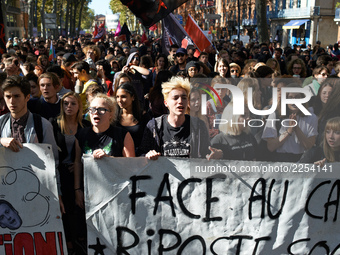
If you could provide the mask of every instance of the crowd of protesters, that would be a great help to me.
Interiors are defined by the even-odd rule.
[[[176,44],[171,45],[169,52],[164,52],[160,39],[151,38],[143,43],[138,34],[129,40],[117,42],[117,38],[109,36],[94,43],[91,38],[84,37],[73,39],[60,38],[52,41],[40,39],[28,40],[15,38],[8,40],[6,52],[1,56],[0,71],[0,116],[0,123],[8,115],[12,119],[2,126],[0,145],[17,152],[27,140],[24,130],[34,116],[39,115],[52,124],[45,132],[53,132],[48,137],[54,136],[58,150],[57,172],[60,177],[59,190],[65,230],[69,254],[81,254],[81,250],[86,253],[86,232],[84,214],[83,172],[81,160],[82,154],[91,154],[98,159],[106,156],[125,157],[144,156],[155,161],[159,156],[178,157],[194,157],[214,159],[317,163],[322,166],[326,162],[335,162],[340,160],[340,69],[340,53],[338,42],[323,49],[319,41],[314,45],[298,45],[282,48],[279,42],[260,43],[252,42],[245,45],[237,39],[231,42],[224,39],[217,41],[206,51],[201,52],[193,45],[183,48]],[[296,104],[288,104],[284,112],[280,107],[283,96],[288,99],[300,99],[306,97],[306,93],[292,92],[282,95],[281,90],[285,88],[305,88],[313,96],[303,106],[311,113],[306,116]],[[237,87],[244,95],[244,114],[233,114],[233,109],[240,106],[233,96],[233,90],[219,87],[220,83]],[[269,115],[254,114],[255,110],[270,110],[272,106],[277,108]],[[207,98],[206,109],[202,110],[202,95]],[[255,120],[264,125],[249,125],[249,120]],[[55,51],[55,58],[51,58],[50,49],[51,43]],[[37,137],[40,131],[34,126]]]

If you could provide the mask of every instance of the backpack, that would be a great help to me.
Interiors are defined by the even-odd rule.
[[[42,122],[42,118],[40,115],[33,113],[32,113],[33,115],[34,127],[38,140],[39,143],[42,143],[43,141],[43,133]],[[3,118],[0,119],[0,138],[1,136],[1,132],[3,129],[5,125],[9,119],[10,115],[10,113],[8,113],[4,115]]]

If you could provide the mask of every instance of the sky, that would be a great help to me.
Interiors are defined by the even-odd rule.
[[[95,15],[101,14],[105,15],[108,14],[112,14],[112,12],[109,6],[110,0],[91,0],[93,1],[89,4],[89,8],[94,9],[95,13]]]

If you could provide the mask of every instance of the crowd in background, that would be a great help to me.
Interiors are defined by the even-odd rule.
[[[160,156],[181,157],[198,157],[210,159],[245,160],[315,163],[322,167],[325,162],[336,162],[340,160],[340,52],[338,43],[322,48],[320,41],[313,45],[295,45],[283,48],[278,42],[259,43],[251,42],[244,45],[241,40],[228,41],[224,39],[217,41],[206,51],[200,53],[194,45],[183,48],[175,44],[171,45],[169,52],[165,52],[160,39],[150,38],[142,43],[139,35],[132,36],[129,41],[119,41],[109,35],[95,43],[86,37],[52,40],[35,39],[31,40],[14,38],[8,40],[6,52],[1,56],[0,71],[0,83],[3,89],[0,93],[0,115],[12,114],[11,126],[16,123],[11,97],[15,86],[19,87],[27,100],[27,110],[50,121],[58,149],[58,169],[60,176],[60,192],[63,202],[63,209],[65,213],[63,221],[70,254],[76,251],[76,244],[86,252],[86,233],[83,216],[84,202],[81,154],[91,154],[98,159],[106,156],[124,157],[145,156],[150,159],[156,159]],[[304,88],[313,97],[302,106],[311,114],[306,115],[297,104],[287,104],[285,111],[281,108],[282,88]],[[215,86],[219,84],[236,86],[244,95],[244,113],[233,115],[233,109],[240,106],[234,98],[233,90]],[[303,99],[307,94],[292,90],[283,96],[288,99]],[[15,146],[6,140],[1,139],[0,144],[13,150]],[[15,133],[18,140],[25,142],[19,130],[9,132],[9,136]],[[276,110],[269,114],[256,114],[256,110],[267,110],[272,108]],[[202,95],[206,98],[206,109],[202,110]],[[26,94],[20,86],[29,86],[30,93]],[[50,53],[51,44],[55,53],[55,58]],[[18,122],[27,121],[24,114]]]

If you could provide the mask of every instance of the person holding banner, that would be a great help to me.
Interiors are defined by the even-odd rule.
[[[281,162],[295,162],[299,161],[303,153],[314,146],[316,140],[318,124],[318,119],[313,113],[310,115],[304,115],[298,107],[294,104],[287,104],[286,115],[282,115],[280,107],[273,113],[269,115],[268,120],[272,120],[279,119],[280,121],[286,120],[286,125],[280,124],[277,128],[273,121],[267,121],[261,138],[268,142],[267,143],[268,150],[275,153],[276,161]],[[296,99],[303,98],[305,94],[299,93],[287,93],[287,99]],[[300,84],[293,83],[286,86],[287,87],[300,87]],[[277,102],[279,106],[282,102]]]
[[[74,187],[76,199],[76,203],[80,208],[84,209],[83,178],[82,179],[83,172],[81,160],[82,154],[91,154],[95,159],[99,159],[110,156],[119,157],[135,157],[135,152],[133,140],[129,132],[121,128],[110,125],[115,121],[116,105],[115,99],[104,94],[97,94],[92,100],[90,104],[89,110],[92,127],[87,127],[80,130],[76,133],[75,150],[74,175],[75,180],[74,183]]]
[[[144,155],[149,159],[156,160],[159,156],[176,157],[187,157],[204,158],[210,153],[209,148],[210,143],[208,131],[203,121],[197,118],[185,114],[189,103],[188,99],[190,91],[190,85],[189,80],[184,78],[174,76],[169,81],[162,84],[162,93],[164,97],[164,105],[168,108],[169,113],[153,119],[149,121],[144,132],[143,139],[140,146],[140,155]]]
[[[73,237],[81,235],[81,233],[76,234],[74,230],[81,230],[85,231],[85,218],[75,214],[80,210],[75,207],[74,184],[74,169],[75,147],[75,133],[85,126],[90,126],[90,122],[82,118],[83,114],[81,99],[79,95],[74,92],[68,92],[61,98],[61,111],[59,116],[52,121],[52,123],[54,134],[59,150],[59,159],[60,163],[58,168],[60,173],[62,195],[66,213],[62,217],[69,254],[73,254],[69,251],[73,250]],[[75,218],[77,219],[75,223]]]
[[[302,163],[313,163],[322,167],[325,163],[336,162],[340,162],[340,117],[335,117],[328,120],[325,127],[324,136],[322,144],[312,148],[304,154],[299,162]]]
[[[257,142],[253,135],[252,135],[250,131],[250,127],[244,123],[250,119],[250,113],[248,109],[245,109],[245,114],[241,115],[233,114],[233,102],[231,102],[226,106],[221,118],[232,121],[225,124],[219,124],[219,129],[221,132],[214,137],[211,141],[212,147],[211,151],[222,158],[228,160],[256,160]],[[206,157],[209,159],[211,157]]]
[[[6,104],[10,112],[0,117],[0,147],[5,147],[15,152],[19,152],[22,147],[23,149],[23,143],[45,143],[51,145],[55,161],[57,183],[61,213],[65,213],[64,206],[61,199],[60,178],[58,169],[59,159],[58,148],[53,133],[53,129],[51,123],[46,119],[37,114],[34,114],[29,111],[27,107],[27,103],[30,98],[30,89],[31,91],[30,83],[26,79],[19,76],[10,76],[3,82],[2,87]]]

